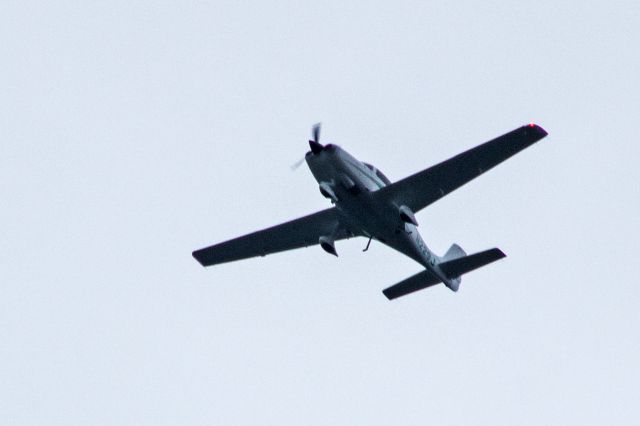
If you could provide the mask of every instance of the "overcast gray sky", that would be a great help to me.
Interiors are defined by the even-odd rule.
[[[208,2],[38,2],[0,1],[0,391],[0,423],[16,425],[336,424],[638,424],[640,372],[638,253],[640,62],[640,7],[637,1],[277,2],[220,1]],[[470,252],[498,246],[510,257],[464,277],[458,294],[440,286],[389,303],[380,290],[421,270],[418,264],[377,243],[363,254],[364,238],[337,243],[338,260],[316,247],[204,269],[191,258],[192,250],[329,206],[305,165],[293,174],[288,167],[306,152],[311,124],[323,121],[323,141],[335,142],[396,180],[532,120],[546,128],[551,136],[418,214],[421,232],[432,249],[441,254],[455,241]]]

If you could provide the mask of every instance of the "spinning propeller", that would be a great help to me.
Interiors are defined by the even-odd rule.
[[[309,140],[309,144],[311,151],[314,155],[319,154],[324,149],[323,145],[319,143],[320,131],[321,127],[321,123],[318,123],[313,126],[312,131],[312,138],[314,139]],[[294,171],[298,169],[302,164],[306,158],[303,157],[291,166],[291,170]]]
[[[320,129],[321,125],[322,124],[318,123],[313,126],[312,132],[313,136],[313,140],[309,140],[309,144],[312,152],[314,154],[318,154],[322,151],[324,147],[323,145],[319,143]]]

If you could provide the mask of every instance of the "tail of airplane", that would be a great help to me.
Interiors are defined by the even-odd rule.
[[[458,245],[457,244],[453,244],[441,259],[442,262],[447,261],[466,256],[466,252]]]
[[[452,291],[458,291],[462,275],[505,257],[507,256],[499,249],[495,248],[467,256],[463,249],[456,244],[453,244],[437,265],[450,282]],[[425,288],[438,284],[442,282],[440,278],[435,276],[432,272],[425,270],[406,279],[384,290],[383,294],[390,300],[394,299]]]

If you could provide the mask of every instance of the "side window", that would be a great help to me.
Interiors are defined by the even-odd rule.
[[[387,185],[391,184],[390,180],[379,170],[376,170],[376,175]]]
[[[375,173],[378,178],[379,178],[387,185],[391,184],[390,180],[378,169],[376,168],[372,165],[367,163],[363,163],[365,166]]]

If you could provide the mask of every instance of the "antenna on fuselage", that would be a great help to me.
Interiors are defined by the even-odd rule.
[[[364,252],[368,251],[369,248],[372,240],[372,236],[370,236],[366,246],[362,251]]]

